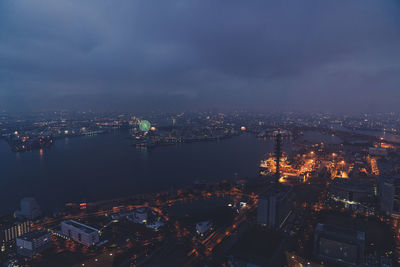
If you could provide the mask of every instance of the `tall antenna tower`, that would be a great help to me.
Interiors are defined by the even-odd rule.
[[[275,152],[276,171],[275,174],[275,183],[278,184],[279,184],[280,174],[280,160],[282,155],[281,148],[282,141],[281,136],[280,128],[279,127],[277,133],[276,137]]]

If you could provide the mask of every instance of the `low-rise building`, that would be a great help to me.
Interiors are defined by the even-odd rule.
[[[367,183],[359,180],[347,178],[336,177],[331,184],[329,189],[330,197],[335,200],[344,202],[349,204],[364,203],[368,202],[373,196],[373,187]]]
[[[37,254],[51,247],[51,233],[48,232],[44,230],[40,230],[42,231],[37,231],[31,232],[21,236],[16,239],[17,251],[18,254],[27,257],[32,257]]]
[[[320,259],[328,261],[332,263],[343,264],[349,266],[359,266],[363,264],[365,256],[364,254],[365,246],[365,233],[332,225],[322,224],[318,224],[315,230],[314,245],[314,255]]]
[[[212,230],[213,224],[211,221],[204,221],[196,224],[196,231],[200,236],[204,236],[206,234],[211,230]]]
[[[83,224],[73,220],[69,220],[67,221],[63,221],[61,224],[61,229],[63,234],[73,240],[86,246],[90,246],[94,245],[99,242],[99,230],[89,226]]]
[[[371,156],[377,156],[384,157],[388,155],[388,153],[387,149],[379,147],[370,147],[368,151]]]
[[[150,215],[152,214],[150,209],[146,207],[141,207],[143,208],[138,208],[134,210],[129,218],[130,219],[134,222],[137,223],[142,224],[146,224],[149,220]]]

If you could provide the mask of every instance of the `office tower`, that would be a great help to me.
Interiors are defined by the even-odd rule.
[[[258,224],[266,227],[275,229],[280,228],[288,216],[290,212],[291,206],[290,195],[291,197],[292,187],[280,184],[273,184],[263,193],[259,195],[257,214],[257,220]]]

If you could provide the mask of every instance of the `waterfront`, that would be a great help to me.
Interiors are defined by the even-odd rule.
[[[395,143],[400,143],[400,136],[390,133],[388,133],[384,131],[371,131],[365,130],[363,131],[356,131],[356,133],[358,133],[363,134],[380,138],[382,138],[387,141]]]
[[[303,135],[300,139],[301,140],[305,141],[318,143],[323,142],[327,144],[338,144],[342,143],[343,140],[336,136],[324,134],[321,133],[316,131],[305,131]]]
[[[49,211],[62,207],[65,202],[74,201],[78,202],[108,199],[143,193],[164,191],[192,184],[195,180],[202,180],[210,182],[238,177],[252,177],[258,175],[258,164],[266,152],[272,151],[273,145],[272,140],[266,139],[258,139],[249,134],[244,134],[237,137],[216,142],[203,142],[162,147],[158,147],[152,150],[139,150],[129,144],[128,132],[123,131],[102,135],[59,139],[54,146],[41,152],[37,150],[19,153],[12,152],[5,140],[0,140],[1,183],[3,188],[0,201],[9,205],[2,205],[0,212],[9,212],[18,207],[20,199],[26,196],[34,196],[45,211]]]

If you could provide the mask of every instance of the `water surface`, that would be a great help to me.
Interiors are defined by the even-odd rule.
[[[251,135],[246,134],[236,137],[216,142],[203,142],[161,147],[157,147],[149,151],[138,150],[130,144],[127,130],[109,134],[56,140],[56,144],[52,148],[45,150],[42,155],[38,150],[29,152],[17,153],[11,152],[5,140],[0,140],[0,182],[2,190],[0,197],[0,212],[12,211],[18,208],[20,198],[28,196],[35,197],[44,210],[52,210],[62,206],[65,202],[74,201],[92,201],[116,198],[141,193],[164,191],[190,184],[195,180],[216,181],[224,179],[232,179],[236,177],[255,177],[258,173],[258,164],[266,152],[273,151],[273,141],[269,139],[258,139]]]

